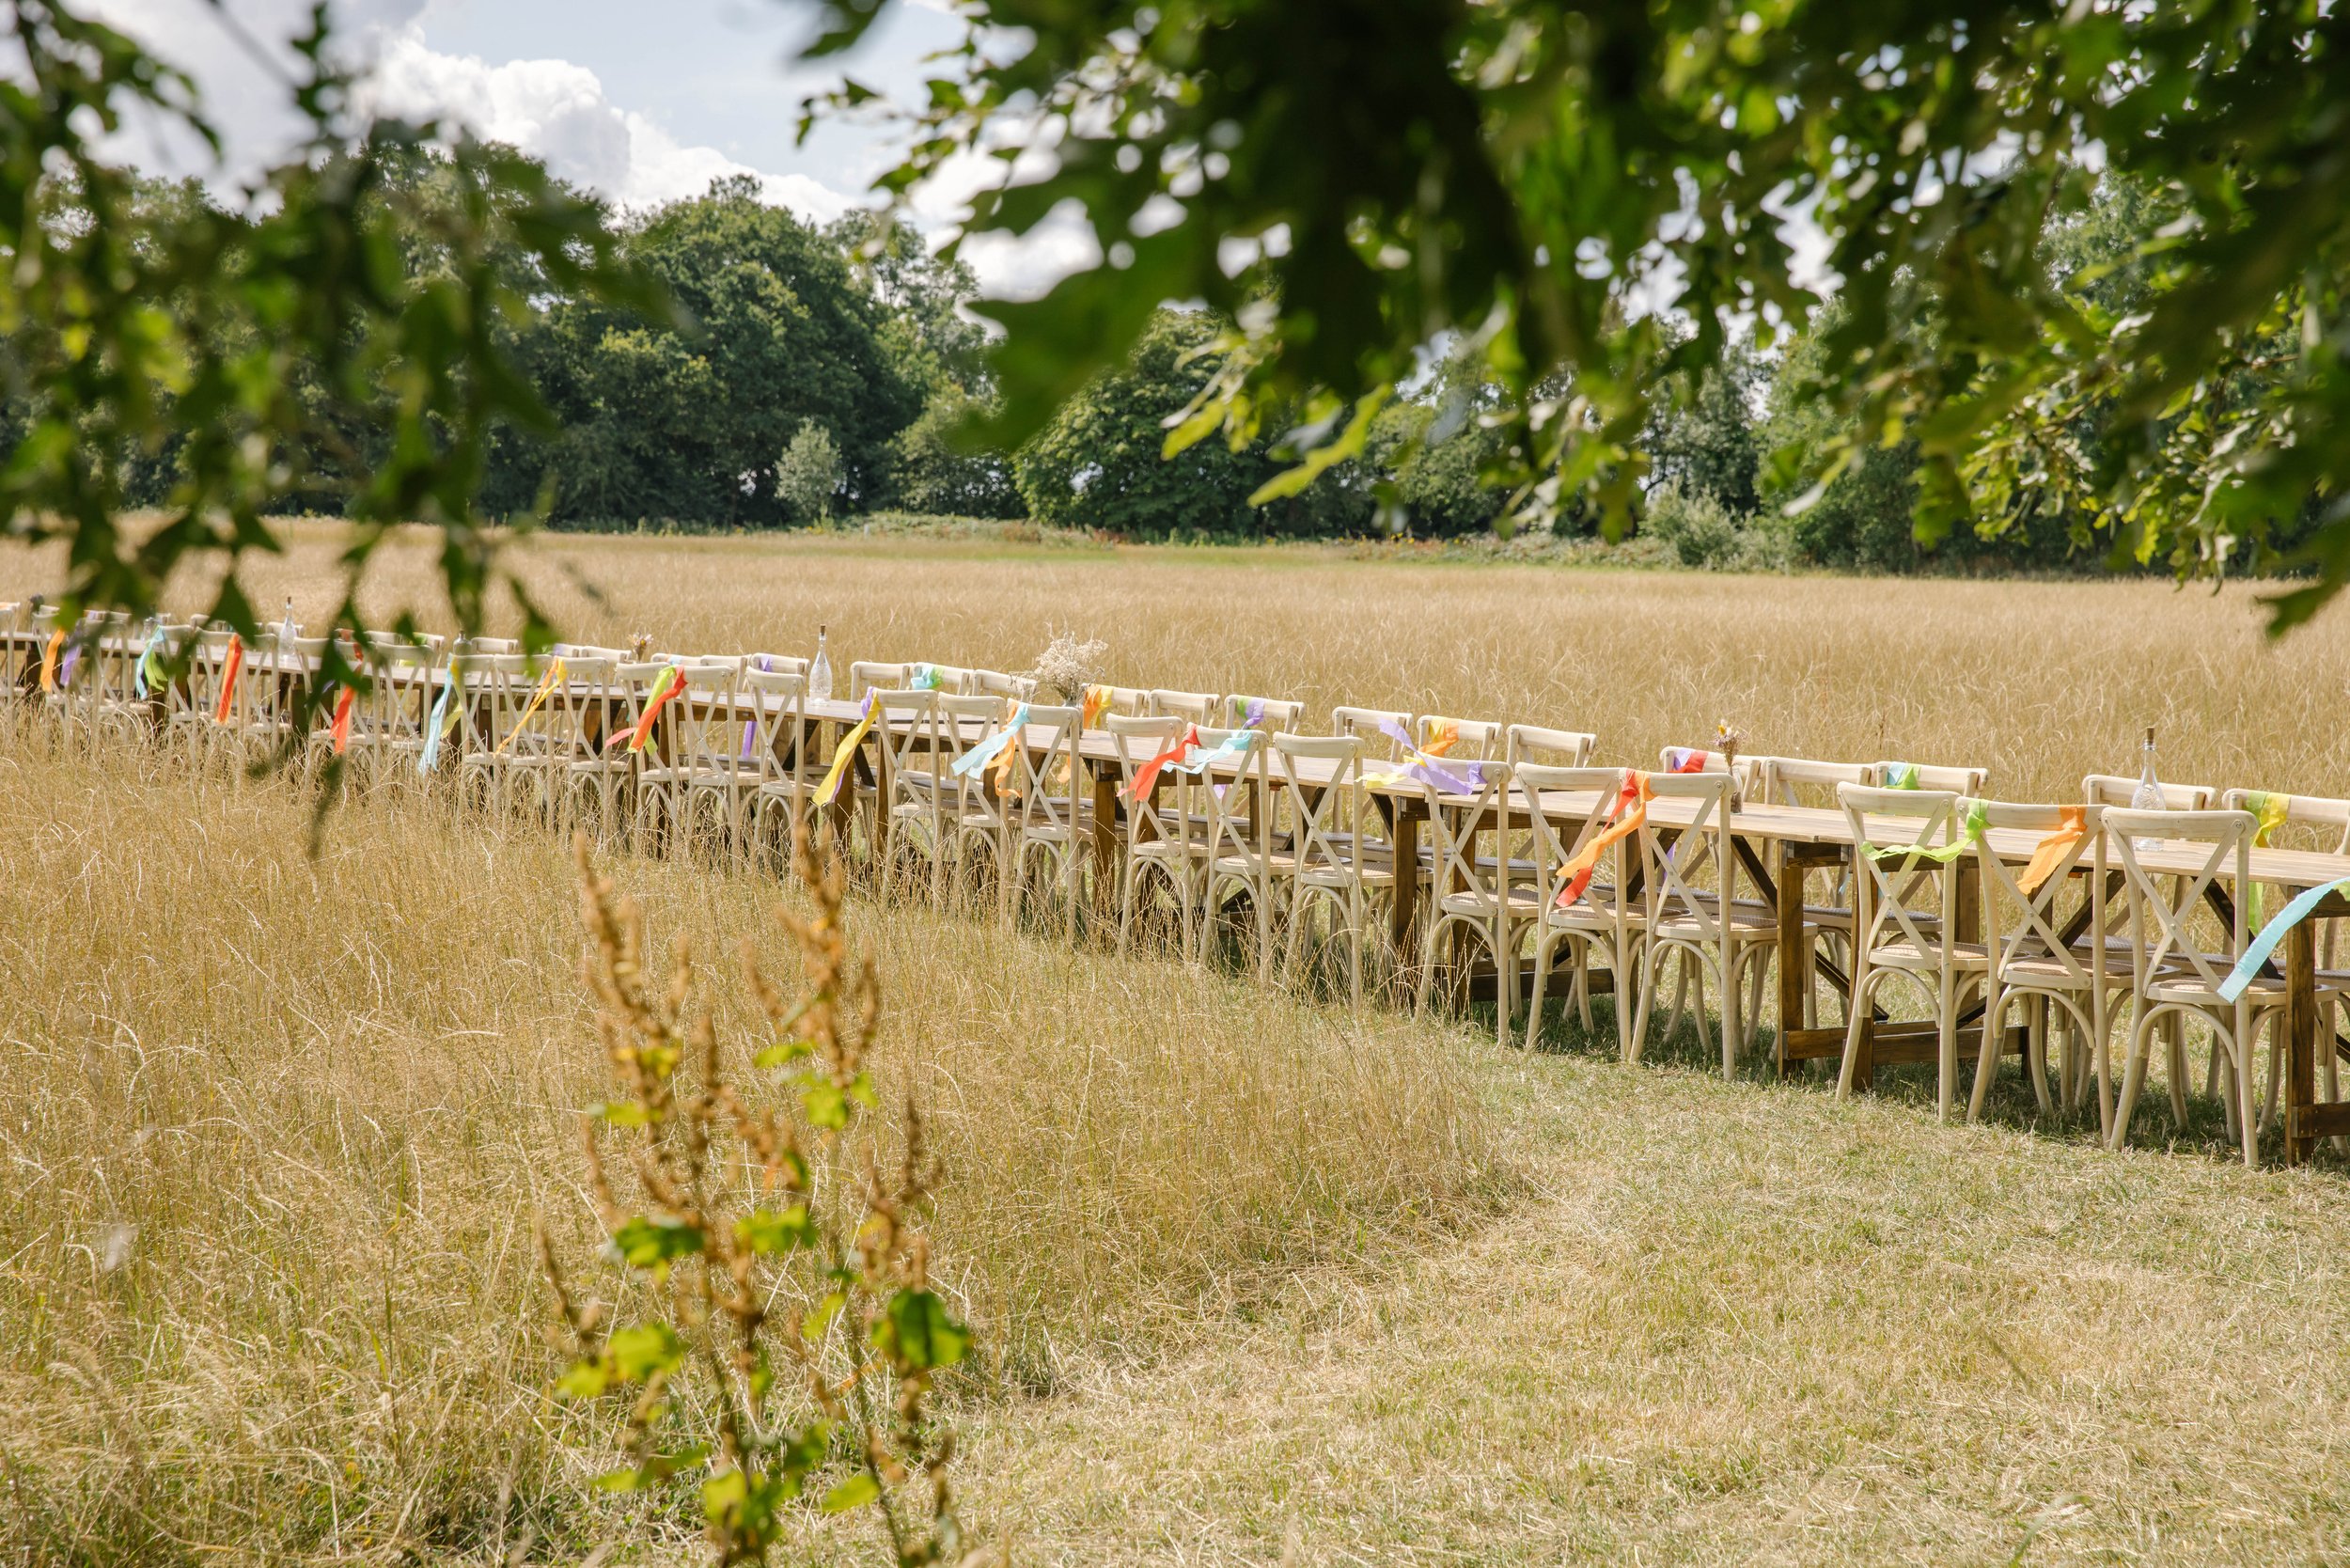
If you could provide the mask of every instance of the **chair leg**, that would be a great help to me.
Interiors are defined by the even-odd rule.
[[[2107,1144],[2108,1148],[2119,1149],[2125,1140],[2136,1102],[2141,1088],[2152,1045],[2152,1035],[2159,1021],[2146,1016],[2141,1004],[2135,1004],[2123,1083]]]
[[[1565,939],[1539,927],[1530,959],[1531,970],[1530,995],[1523,1047],[1529,1052],[1536,1048],[1548,975],[1558,949]]]

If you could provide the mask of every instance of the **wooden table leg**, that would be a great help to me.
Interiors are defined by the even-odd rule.
[[[1809,965],[1804,960],[1803,922],[1806,870],[1788,840],[1779,840],[1777,845],[1777,873],[1774,879],[1778,927],[1778,1009],[1775,1048],[1777,1074],[1783,1079],[1795,1071],[1796,1058],[1790,1054],[1790,1031],[1801,1026]]]
[[[2302,920],[2290,930],[2285,938],[2287,997],[2284,1025],[2288,1056],[2284,1082],[2285,1104],[2283,1109],[2284,1154],[2287,1165],[2299,1164],[2313,1152],[2315,1142],[2311,1115],[2315,1103],[2314,1055],[2317,1017],[2315,988],[2315,921]],[[2240,1106],[2240,1114],[2251,1116],[2251,1106]]]
[[[1116,768],[1095,766],[1091,769],[1093,823],[1092,845],[1095,866],[1095,907],[1108,908],[1114,901],[1119,846],[1118,816],[1120,777]]]
[[[1391,936],[1397,960],[1407,968],[1416,962],[1411,941],[1417,925],[1419,890],[1418,863],[1419,814],[1416,803],[1395,796],[1392,839],[1397,876],[1391,913]]]

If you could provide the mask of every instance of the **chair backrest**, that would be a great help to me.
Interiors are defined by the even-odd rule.
[[[1073,706],[1030,705],[1026,705],[1027,732],[1011,743],[1024,832],[1074,833],[1087,792],[1084,771],[1077,762],[1082,709]]]
[[[1730,771],[1728,760],[1720,752],[1701,748],[1680,746],[1667,746],[1661,749],[1659,757],[1659,771],[1666,775],[1680,775],[1684,773],[1727,775]],[[1753,759],[1744,759],[1741,766],[1750,765]]]
[[[1148,712],[1153,714],[1170,714],[1197,724],[1213,725],[1218,721],[1220,714],[1217,697],[1213,694],[1154,688],[1147,693]]]
[[[1028,701],[1035,696],[1037,683],[1034,678],[989,669],[979,669],[971,672],[972,678],[971,691],[1012,699],[1016,701]]]
[[[1418,783],[1427,814],[1426,831],[1434,857],[1434,897],[1438,901],[1468,902],[1482,909],[1495,909],[1507,895],[1510,872],[1508,849],[1513,773],[1507,763],[1492,762],[1478,766],[1473,789],[1465,793],[1450,792],[1422,779]],[[1479,841],[1490,835],[1496,840],[1495,854],[1480,855]]]
[[[741,773],[741,764],[757,746],[749,728],[757,715],[757,701],[744,698],[741,684],[744,660],[730,657],[682,660],[676,665],[686,688],[668,709],[678,742],[671,760],[704,775]]]
[[[739,689],[741,700],[751,709],[750,720],[755,726],[751,744],[762,784],[796,781],[812,785],[814,778],[807,772],[810,759],[803,755],[807,692],[805,661],[788,661],[774,655],[758,655],[742,675]],[[802,666],[799,669],[756,667],[761,659],[778,666],[789,662]]]
[[[551,651],[568,662],[577,659],[602,659],[617,664],[628,661],[628,653],[626,650],[574,643],[556,643]]]
[[[1726,941],[1728,929],[1723,917],[1736,897],[1739,869],[1733,831],[1729,821],[1731,779],[1724,767],[1709,766],[1696,773],[1652,773],[1648,783],[1653,800],[1691,802],[1692,810],[1685,825],[1659,821],[1661,813],[1650,810],[1638,834],[1646,907],[1651,928],[1663,918],[1696,923],[1704,941]]]
[[[1509,725],[1506,734],[1505,759],[1513,766],[1528,763],[1578,769],[1588,766],[1597,740],[1593,733],[1563,730],[1525,724]]]
[[[470,638],[464,645],[464,651],[484,655],[509,655],[522,652],[521,644],[517,639],[482,636]]]
[[[857,661],[849,665],[850,700],[860,700],[868,690],[901,690],[910,687],[912,667],[909,664]]]
[[[1414,731],[1416,744],[1425,751],[1462,760],[1497,760],[1496,754],[1504,745],[1505,728],[1498,722],[1456,718],[1425,713],[1418,718]]]
[[[809,661],[805,658],[768,652],[758,652],[747,656],[745,666],[746,672],[755,671],[805,677],[808,672]]]
[[[2055,964],[2076,989],[2087,990],[2092,981],[2082,952],[2101,952],[2106,939],[2106,848],[2102,807],[2006,803],[1962,797],[1956,810],[1961,823],[1980,812],[1986,831],[1973,851],[1981,881],[1982,919],[1989,936],[1995,974],[2003,975],[2022,959]],[[2026,868],[2009,864],[1990,839],[1992,831],[2031,832],[2050,843],[2052,836],[2076,825],[2078,833],[2044,870],[2043,881],[2029,890],[2021,886]],[[2058,907],[2075,872],[2086,867],[2092,875],[2083,907],[2088,917],[2085,949],[2065,939]]]
[[[1225,698],[1224,719],[1233,729],[1253,729],[1269,734],[1296,729],[1301,723],[1304,710],[1302,702],[1235,694]]]
[[[967,667],[923,662],[910,666],[908,684],[936,690],[945,695],[967,695],[978,691],[978,672]]]
[[[498,752],[515,729],[515,722],[536,679],[529,671],[527,658],[519,653],[469,653],[462,657],[463,716],[461,726],[461,757],[473,757]]]
[[[1352,734],[1311,738],[1279,731],[1270,738],[1270,769],[1292,815],[1289,841],[1292,870],[1298,875],[1351,878],[1360,874],[1370,833],[1381,820],[1369,807],[1363,780],[1363,742]]]
[[[622,661],[600,655],[576,653],[563,655],[563,678],[551,689],[545,706],[554,713],[549,730],[556,752],[568,762],[595,760],[604,742],[605,726],[621,708],[617,673]],[[419,689],[418,731],[429,714],[430,691]],[[393,722],[404,728],[407,704],[402,703],[402,714]]]
[[[2249,812],[2224,810],[2170,810],[2159,812],[2110,808],[2103,815],[2108,850],[2123,873],[2132,925],[2134,979],[2142,990],[2151,976],[2169,966],[2173,972],[2164,983],[2188,983],[2215,993],[2246,946],[2246,901],[2240,896],[2229,901],[2232,912],[2223,952],[2210,953],[2189,929],[2204,911],[2204,893],[2215,882],[2229,881],[2239,890],[2248,884],[2249,855],[2259,823]],[[2184,851],[2183,866],[2148,868],[2143,862],[2152,855],[2179,855]]]
[[[1269,794],[1270,770],[1268,753],[1261,732],[1247,732],[1251,737],[1232,763],[1233,777],[1218,777],[1214,770],[1204,770],[1196,777],[1196,787],[1209,800],[1209,845],[1213,856],[1247,858],[1262,869],[1269,866],[1273,810],[1260,808]],[[1224,745],[1244,731],[1196,727],[1198,750],[1193,760]]]
[[[1938,850],[1949,844],[1957,827],[1958,796],[1947,792],[1893,790],[1840,782],[1835,792],[1855,839],[1856,944],[1862,952],[1900,943],[1913,946],[1920,955],[1932,952],[1954,927],[1959,870],[1966,864],[1964,855],[1938,860],[1913,854],[1888,855],[1878,852],[1896,850]],[[1919,890],[1931,885],[1936,902],[1932,910],[1918,909]]]
[[[1988,770],[1975,767],[1945,766],[1889,760],[1875,763],[1876,777],[1872,781],[1879,787],[1946,792],[1968,798],[1980,797],[1988,777]]]
[[[1625,778],[1625,770],[1613,767],[1563,766],[1521,762],[1512,765],[1515,785],[1526,803],[1535,855],[1540,909],[1552,910],[1567,881],[1562,868],[1614,822]],[[1609,894],[1622,884],[1616,867],[1606,864],[1605,855],[1576,902],[1589,901],[1595,889]],[[1590,804],[1578,807],[1562,798],[1589,793]]]
[[[1129,716],[1146,716],[1150,711],[1148,689],[1127,688],[1113,685],[1104,688],[1108,693],[1106,714]]]
[[[2082,788],[2083,801],[2088,804],[2130,808],[2140,781],[2124,776],[2091,775],[2084,778]],[[2159,784],[2164,811],[2203,811],[2211,808],[2217,792],[2212,787],[2197,785]]]
[[[2274,844],[2275,830],[2298,828],[2311,830],[2302,837],[2322,843],[2328,854],[2350,854],[2350,799],[2289,794],[2241,789],[2229,789],[2220,799],[2222,809],[2249,811],[2262,824],[2261,844]]]
[[[443,662],[439,651],[422,644],[385,638],[370,641],[366,652],[371,686],[360,703],[359,731],[384,741],[420,742],[436,687],[434,676]],[[558,690],[550,700],[561,702],[564,695]]]
[[[1129,849],[1147,842],[1187,842],[1192,837],[1193,782],[1178,770],[1162,768],[1150,793],[1137,798],[1135,784],[1143,767],[1175,744],[1189,722],[1175,715],[1131,714],[1113,711],[1103,723],[1116,748]]]
[[[1796,806],[1815,804],[1798,792],[1815,790],[1827,798],[1820,804],[1833,804],[1838,787],[1846,784],[1872,788],[1881,782],[1874,764],[1825,761],[1768,755],[1755,760],[1754,772],[1749,776],[1756,797],[1780,805]]]
[[[1415,731],[1415,716],[1404,712],[1340,705],[1331,711],[1331,730],[1334,735],[1359,740],[1364,753],[1387,760],[1402,760],[1401,749],[1381,726],[1389,725],[1410,737]]]
[[[941,719],[939,692],[926,689],[876,689],[871,693],[875,703],[877,724],[889,762],[890,785],[886,808],[909,803],[935,810],[943,805],[937,791],[916,784],[918,778],[926,783],[945,774],[953,752]]]

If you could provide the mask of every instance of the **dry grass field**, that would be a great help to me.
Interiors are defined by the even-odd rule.
[[[972,1511],[1025,1560],[1053,1562],[2315,1562],[2350,1560],[2350,1193],[2340,1166],[2247,1174],[2202,1140],[2169,1153],[2158,1099],[2123,1155],[2024,1122],[1944,1127],[1904,1094],[1839,1105],[1818,1088],[1721,1083],[1694,1053],[1628,1071],[1597,1051],[1498,1052],[1477,1026],[1339,1011],[1148,956],[1122,963],[950,916],[856,906],[885,968],[888,1075],[930,1106],[946,1162],[940,1266],[992,1353],[956,1399]],[[589,1245],[572,1118],[602,1087],[561,846],[413,795],[342,809],[308,857],[309,806],[283,784],[201,785],[137,758],[70,761],[16,729],[0,739],[0,1561],[34,1564],[466,1561],[691,1560],[678,1520],[589,1495],[599,1435],[552,1403],[529,1225],[541,1213],[575,1257]],[[2087,770],[2132,770],[2137,728],[2157,724],[2170,777],[2345,792],[2350,764],[2328,710],[2350,670],[2342,615],[2269,648],[2245,591],[2184,595],[2158,585],[1762,579],[1354,559],[1335,552],[1118,552],[842,541],[540,540],[528,567],[567,633],[801,652],[825,619],[838,654],[1025,666],[1055,626],[1106,640],[1115,679],[1506,714],[1597,729],[1605,760],[1637,760],[1731,718],[1757,750],[1982,763],[2011,797],[2069,796]],[[769,923],[772,884],[625,856],[613,869],[655,925],[713,954]],[[306,525],[252,588],[317,614],[331,596],[331,531]],[[378,607],[426,595],[428,561],[411,549],[389,563]],[[0,592],[41,588],[53,564],[0,552]],[[720,1019],[740,1026],[748,1005],[717,986]]]

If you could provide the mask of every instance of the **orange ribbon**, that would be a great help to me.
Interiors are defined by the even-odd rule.
[[[1160,774],[1167,765],[1181,761],[1190,749],[1199,744],[1197,726],[1186,726],[1183,734],[1167,748],[1150,759],[1138,769],[1125,793],[1130,804],[1137,804],[1151,795]]]
[[[1459,739],[1459,726],[1451,721],[1444,720],[1432,723],[1427,741],[1417,748],[1424,757],[1444,758],[1457,745]]]
[[[338,693],[330,729],[333,753],[342,755],[346,750],[350,736],[356,692],[354,687],[345,684]]]
[[[53,634],[45,649],[40,667],[39,685],[43,693],[53,693],[57,689],[56,673],[59,653],[66,641],[67,634],[61,629]]]
[[[1640,829],[1645,824],[1647,805],[1653,795],[1650,774],[1637,771],[1629,773],[1617,799],[1611,805],[1606,816],[1611,824],[1591,839],[1560,868],[1568,879],[1555,902],[1555,907],[1567,908],[1579,899],[1588,887],[1599,861],[1606,850]]]
[[[2017,884],[2019,890],[2029,898],[2048,879],[2085,835],[2085,811],[2082,807],[2069,806],[2060,808],[2060,825],[2038,843]]]
[[[235,689],[241,674],[243,658],[243,647],[240,634],[233,634],[227,654],[221,691],[214,717],[216,723],[226,724],[228,719]]]

